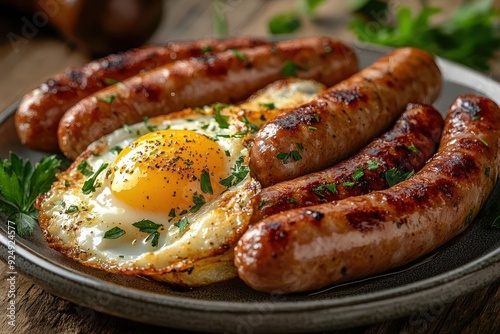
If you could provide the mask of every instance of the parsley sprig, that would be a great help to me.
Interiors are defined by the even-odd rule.
[[[237,184],[243,180],[245,178],[249,171],[249,167],[247,165],[243,165],[244,161],[243,157],[240,153],[232,169],[232,174],[219,182],[222,185],[228,188]]]
[[[350,27],[360,41],[375,43],[394,47],[411,46],[421,48],[448,59],[456,61],[473,68],[484,71],[489,69],[488,61],[500,47],[500,33],[495,27],[495,23],[500,16],[500,9],[494,8],[492,0],[482,0],[463,4],[448,18],[440,23],[434,23],[433,17],[441,12],[442,8],[430,7],[424,3],[420,11],[413,13],[409,7],[400,7],[397,11],[395,20],[386,20],[382,21],[375,18],[364,19],[358,18],[351,22]],[[388,10],[380,6],[379,12],[387,14]],[[382,1],[376,0],[363,2],[367,3],[373,3]],[[380,18],[384,16],[376,15]]]
[[[143,219],[140,221],[131,224],[135,227],[139,228],[140,232],[150,233],[148,237],[146,238],[146,242],[150,240],[152,240],[152,247],[157,247],[160,235],[158,231],[158,229],[164,225],[160,224],[157,224],[147,219]]]
[[[31,234],[34,228],[37,224],[38,216],[38,211],[33,205],[38,195],[48,191],[52,183],[56,180],[56,176],[58,169],[61,165],[61,161],[54,155],[45,157],[33,167],[29,161],[24,162],[21,158],[11,151],[9,159],[0,160],[0,212],[6,215],[8,219],[14,222],[17,234],[23,237],[25,233]]]

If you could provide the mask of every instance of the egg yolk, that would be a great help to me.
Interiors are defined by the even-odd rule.
[[[181,214],[199,207],[203,202],[207,202],[218,196],[225,188],[218,182],[229,175],[226,171],[226,154],[217,143],[206,136],[192,131],[184,130],[164,130],[149,133],[136,140],[121,151],[111,169],[111,190],[116,197],[133,207],[148,210]]]

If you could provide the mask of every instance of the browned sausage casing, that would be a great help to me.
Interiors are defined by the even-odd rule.
[[[256,135],[250,154],[250,170],[264,187],[324,169],[352,155],[366,145],[371,140],[386,130],[404,110],[408,103],[416,103],[431,104],[439,94],[441,87],[441,75],[432,55],[425,51],[413,48],[397,49],[365,69],[326,91],[312,101],[276,118],[262,127]]]
[[[177,60],[200,56],[209,51],[217,52],[230,49],[252,47],[270,43],[259,40],[248,38],[233,38],[224,40],[209,39],[190,42],[174,42],[159,46],[146,46],[95,60],[81,67],[70,68],[43,83],[37,88],[23,97],[17,110],[15,118],[17,133],[22,143],[33,149],[48,151],[55,151],[59,150],[57,134],[57,130],[59,122],[64,113],[82,99],[108,86],[115,81],[122,81],[134,75]]]
[[[109,87],[81,101],[67,112],[61,120],[58,131],[59,145],[63,153],[73,159],[96,139],[124,125],[139,122],[146,116],[157,116],[188,107],[200,106],[216,102],[231,103],[245,99],[257,90],[287,74],[295,74],[300,78],[317,80],[327,85],[331,85],[350,76],[357,71],[357,60],[353,49],[340,42],[324,37],[310,37],[269,45],[259,46],[249,49],[241,49],[237,52],[229,51],[217,53],[210,56],[178,61],[125,80],[123,84]],[[288,71],[282,73],[284,68]]]
[[[447,116],[439,150],[426,166],[411,178],[387,189],[360,196],[304,208],[292,210],[266,218],[245,233],[238,243],[235,253],[235,261],[241,278],[254,289],[268,292],[285,293],[317,289],[330,284],[367,276],[408,263],[435,249],[464,230],[474,218],[490,194],[498,178],[500,162],[499,146],[500,132],[500,109],[492,100],[476,95],[463,95],[454,102]]]
[[[266,217],[283,211],[361,195],[376,190],[384,189],[390,187],[385,176],[387,171],[394,168],[403,174],[420,170],[436,150],[440,139],[443,123],[442,117],[437,110],[430,106],[410,104],[395,124],[391,130],[374,140],[365,148],[354,156],[322,171],[309,174],[292,180],[279,183],[264,189],[253,199],[254,207],[252,221],[256,222]]]

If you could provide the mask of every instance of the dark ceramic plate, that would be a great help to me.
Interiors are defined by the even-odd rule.
[[[403,316],[419,310],[435,307],[490,283],[500,278],[500,229],[491,228],[492,221],[499,213],[500,185],[497,185],[489,200],[470,228],[425,259],[404,268],[355,283],[339,286],[310,294],[300,294],[285,296],[273,296],[253,291],[238,279],[189,291],[185,291],[139,277],[131,277],[112,274],[82,266],[48,247],[45,243],[39,230],[30,238],[16,238],[16,270],[26,275],[49,292],[78,304],[110,314],[147,323],[204,332],[244,332],[251,333],[319,331],[361,325]],[[495,99],[500,104],[500,84],[480,74],[450,62],[439,60],[439,64],[444,76],[444,90],[435,105],[444,113],[459,94],[477,92]],[[40,159],[41,154],[27,149],[20,144],[16,136],[13,123],[14,105],[0,114],[0,158],[6,158],[10,150],[34,161]],[[363,45],[356,47],[362,66],[366,66],[384,54],[388,50]],[[7,259],[8,241],[5,224],[0,225],[0,252],[3,259]]]

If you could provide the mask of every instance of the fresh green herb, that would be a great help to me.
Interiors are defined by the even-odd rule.
[[[308,126],[308,129],[314,131],[318,130],[317,129],[317,127],[312,126]]]
[[[259,106],[262,107],[266,108],[268,110],[274,110],[275,108],[275,104],[271,102],[272,103],[259,103]]]
[[[221,115],[220,110],[221,109],[215,109],[215,113],[214,118],[215,120],[218,124],[221,129],[225,129],[229,128],[229,121],[228,123],[229,116]]]
[[[205,46],[204,45],[201,49],[201,52],[204,53],[209,53],[213,51],[211,46],[209,45]]]
[[[282,160],[284,164],[286,164],[290,162],[290,158],[291,160],[298,161],[302,159],[302,157],[298,150],[293,150],[289,152],[279,152],[276,156],[277,159]],[[300,150],[304,150],[304,146],[300,143],[296,143],[297,148]]]
[[[290,198],[287,198],[288,203],[295,204],[297,204],[297,202],[294,198],[288,197]]]
[[[419,47],[439,56],[453,60],[476,69],[485,71],[489,69],[488,61],[500,47],[500,33],[495,27],[495,23],[500,15],[500,9],[494,7],[492,0],[481,0],[476,2],[469,1],[458,7],[456,11],[446,20],[439,23],[433,23],[434,16],[441,12],[440,8],[430,7],[425,4],[419,12],[414,15],[409,7],[400,7],[397,11],[395,20],[390,19],[380,20],[380,16],[375,21],[357,18],[349,25],[360,41],[396,47],[407,46]]]
[[[236,49],[231,49],[231,51],[235,57],[242,61],[246,61],[247,59],[247,58],[243,53],[242,54],[240,50]]]
[[[143,120],[143,122],[145,126],[148,130],[150,132],[156,131],[157,130],[157,126],[149,124],[149,119],[148,117],[144,117]]]
[[[385,178],[389,186],[391,187],[399,183],[408,179],[412,176],[413,176],[415,172],[413,170],[409,172],[403,173],[399,170],[394,167],[390,169],[385,173]]]
[[[337,188],[335,183],[331,183],[333,184],[328,184],[317,186],[319,187],[312,188],[312,191],[317,195],[321,197],[325,197],[322,193],[322,191],[327,190],[333,194],[336,194],[337,192]]]
[[[259,126],[255,125],[257,124],[252,123],[243,115],[242,117],[241,115],[241,120],[246,126],[246,130],[241,132],[241,135],[246,135],[249,131],[251,134],[255,134],[259,129]]]
[[[215,37],[227,37],[228,27],[227,20],[225,14],[227,3],[226,5],[225,0],[212,0],[212,20]]]
[[[374,161],[367,161],[367,170],[376,170],[379,166],[378,162]]]
[[[484,139],[480,138],[479,140],[487,147],[489,147],[489,145]]]
[[[266,201],[264,200],[262,200],[259,202],[258,209],[261,209],[266,203]]]
[[[65,201],[61,200],[57,200],[59,201],[56,201],[52,204],[57,205],[59,205],[63,207],[63,209],[66,205]]]
[[[101,186],[96,184],[95,184],[97,178],[99,174],[107,168],[109,164],[107,163],[103,163],[98,169],[90,178],[85,181],[83,186],[82,189],[82,193],[87,195],[88,194],[95,191],[96,187]]]
[[[211,184],[210,176],[208,172],[207,171],[203,171],[200,178],[201,189],[203,193],[213,194],[213,190]]]
[[[411,145],[407,146],[407,149],[415,153],[420,155],[421,153],[417,147],[412,143]]]
[[[120,81],[110,78],[105,78],[104,81],[107,85],[113,85],[119,82]]]
[[[193,196],[193,201],[195,205],[192,207],[191,207],[189,211],[192,213],[199,211],[199,210],[206,202],[204,196],[200,194],[198,196],[196,192]]]
[[[132,132],[129,126],[130,125],[124,124],[123,129],[129,134],[133,133]]]
[[[171,208],[171,210],[170,210],[168,215],[170,218],[174,218],[176,217],[175,208]]]
[[[299,14],[295,12],[289,12],[285,13],[279,13],[272,17],[268,23],[268,28],[270,33],[275,35],[278,34],[289,34],[294,32],[300,28],[302,23]]]
[[[115,146],[111,148],[110,151],[111,152],[116,152],[118,154],[123,150],[122,147],[118,146]]]
[[[485,171],[485,175],[488,177],[490,177],[490,172],[491,168],[490,167],[486,167]]]
[[[353,187],[355,184],[355,182],[344,182],[343,185],[345,187]]]
[[[473,210],[471,209],[465,219],[465,224],[469,224],[472,218],[473,212]]]
[[[7,218],[15,224],[16,231],[18,235],[22,236],[26,233],[31,234],[34,228],[37,224],[38,212],[33,205],[38,195],[48,191],[51,185],[56,179],[56,175],[61,162],[55,155],[45,157],[33,167],[29,161],[24,162],[21,158],[11,151],[9,159],[0,160],[0,212],[4,214]]]
[[[314,118],[316,122],[320,122],[320,115],[316,113],[314,114]]]
[[[182,210],[179,215],[182,216],[188,213],[188,211],[186,210]]]
[[[126,232],[122,229],[121,228],[116,226],[110,229],[105,232],[103,238],[106,239],[116,239],[124,235]]]
[[[67,213],[73,213],[78,211],[79,210],[78,206],[74,205],[70,205],[66,211],[64,212]]]
[[[357,181],[362,177],[364,176],[364,171],[362,167],[357,167],[357,168],[353,175],[353,179],[356,181]]]
[[[376,20],[381,18],[383,14],[388,12],[388,0],[352,0],[348,2],[350,11],[356,14],[361,15],[368,19]]]
[[[285,77],[295,77],[297,76],[297,72],[298,70],[302,70],[302,68],[294,62],[290,60],[286,60],[281,70],[281,74]]]
[[[179,233],[182,234],[186,230],[189,223],[187,217],[183,217],[181,220],[173,224],[179,228]]]
[[[112,103],[119,95],[120,94],[112,94],[105,96],[101,97],[97,97],[97,100],[104,102],[108,104]]]
[[[474,115],[473,118],[473,120],[480,120],[480,117],[478,115]]]
[[[82,174],[86,176],[89,176],[93,174],[93,170],[92,168],[84,158],[83,161],[82,159],[77,167],[77,170]]]
[[[499,228],[500,230],[500,216],[499,216],[497,217],[496,217],[491,226],[495,228]]]
[[[228,158],[229,156],[230,158],[231,154],[229,150],[225,150],[225,154]]]
[[[243,180],[245,178],[249,171],[249,167],[247,165],[243,165],[244,160],[242,155],[240,153],[232,169],[232,174],[219,182],[222,185],[228,188],[237,184]]]
[[[303,0],[299,3],[301,4],[298,8],[294,8],[289,12],[279,13],[273,16],[268,23],[268,28],[271,34],[289,34],[294,32],[301,27],[302,23],[302,16],[306,15],[310,17],[314,17],[317,9],[325,0]]]
[[[71,184],[68,180],[64,180],[64,184],[66,188],[70,187],[71,185]]]
[[[157,224],[147,219],[143,219],[140,221],[131,224],[135,227],[139,228],[140,232],[149,233],[151,234],[146,238],[146,242],[150,240],[152,240],[152,247],[156,247],[158,244],[160,233],[159,235],[158,229],[164,225],[160,224]]]

